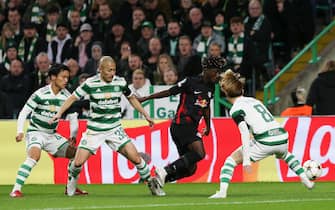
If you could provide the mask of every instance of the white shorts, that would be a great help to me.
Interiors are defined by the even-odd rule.
[[[44,132],[36,131],[31,131],[26,134],[25,140],[26,138],[26,147],[27,151],[32,147],[37,147],[53,155],[63,148],[66,145],[68,145],[68,140],[59,134],[55,133],[53,134],[49,134]]]
[[[112,150],[117,151],[127,144],[127,143],[131,141],[131,140],[125,132],[123,128],[119,126],[109,131],[94,133],[92,131],[88,130],[84,133],[81,139],[80,143],[78,147],[79,148],[85,149],[89,151],[93,154],[95,154],[98,148],[105,142]]]
[[[287,153],[288,149],[288,144],[283,144],[271,146],[265,145],[258,142],[254,140],[252,140],[250,144],[250,159],[254,162],[259,161],[269,156],[274,155],[276,156],[276,158],[282,159],[285,154]]]

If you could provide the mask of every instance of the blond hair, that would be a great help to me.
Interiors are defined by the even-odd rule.
[[[240,74],[236,73],[235,73],[230,69],[220,75],[220,79],[219,83],[222,91],[225,92],[225,93],[227,97],[237,97],[243,95],[243,87],[244,85],[240,79]]]
[[[112,63],[115,63],[114,59],[110,56],[104,56],[100,58],[99,63],[99,69],[103,66],[107,65],[105,64],[110,62]]]

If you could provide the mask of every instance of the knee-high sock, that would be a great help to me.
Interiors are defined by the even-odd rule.
[[[301,165],[299,161],[299,160],[296,159],[294,155],[288,152],[287,153],[284,158],[283,158],[288,165],[291,170],[293,170],[299,177],[304,171],[304,170]]]
[[[22,187],[23,186],[25,181],[29,176],[33,167],[35,166],[37,162],[34,159],[27,157],[23,164],[20,167],[17,174],[16,178],[16,182],[13,188],[13,191],[19,190],[20,192]]]
[[[146,162],[145,162],[143,158],[141,158],[141,162],[139,164],[135,165],[141,178],[141,180],[148,180],[150,177],[150,171],[149,167]]]
[[[70,180],[71,178],[75,178],[75,179],[79,178],[79,175],[82,169],[82,166],[78,166],[80,167],[75,166],[74,161],[72,160],[70,160],[68,166],[68,179]]]
[[[237,164],[236,163],[234,159],[230,156],[225,160],[225,162],[221,169],[220,176],[220,191],[226,191],[231,180],[234,172],[234,170]]]

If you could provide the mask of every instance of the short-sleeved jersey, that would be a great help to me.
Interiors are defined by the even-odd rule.
[[[201,76],[195,77],[188,77],[181,81],[176,85],[170,88],[169,90],[172,95],[180,94],[180,98],[176,114],[173,120],[174,123],[179,124],[184,124],[193,123],[198,124],[203,115],[203,109],[210,107],[210,101],[213,96],[214,86],[213,87],[209,85],[204,82]]]
[[[230,111],[230,114],[236,123],[238,124],[242,121],[246,122],[251,130],[256,141],[266,145],[277,145],[287,143],[288,134],[274,118],[265,106],[258,100],[254,98],[250,97],[242,97],[237,98],[232,107]]]
[[[39,131],[47,133],[54,133],[59,122],[55,122],[49,125],[49,122],[56,114],[59,110],[61,106],[64,102],[71,94],[65,89],[61,90],[56,96],[53,92],[50,85],[48,85],[39,89],[32,94],[24,106],[32,111],[30,122],[27,132],[32,131]]]
[[[114,76],[113,80],[109,84],[101,79],[100,74],[94,76],[89,78],[80,86],[73,93],[77,98],[81,98],[85,96],[89,96],[90,106],[90,116],[88,120],[87,128],[94,132],[106,131],[114,128],[121,125],[120,119],[121,117],[121,107],[120,103],[121,99],[121,95],[123,94],[127,97],[131,96],[132,94],[131,90],[128,88],[127,83],[123,77]]]

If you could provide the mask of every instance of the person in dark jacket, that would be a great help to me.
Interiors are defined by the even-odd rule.
[[[29,76],[23,73],[24,69],[22,61],[21,61],[17,59],[11,62],[10,67],[10,72],[9,74],[2,77],[0,81],[0,90],[4,92],[5,92],[6,95],[8,100],[6,100],[7,104],[10,108],[11,119],[12,118],[17,118],[19,112],[22,108],[30,94],[30,86],[31,88],[30,80]]]
[[[312,106],[313,108],[313,115],[334,115],[335,113],[335,98],[331,96],[334,94],[335,90],[335,60],[331,60],[327,62],[325,66],[318,75],[316,79],[312,82],[308,95],[306,104]]]
[[[12,117],[10,112],[10,108],[7,102],[8,99],[6,94],[2,91],[0,89],[0,119],[10,119]]]

